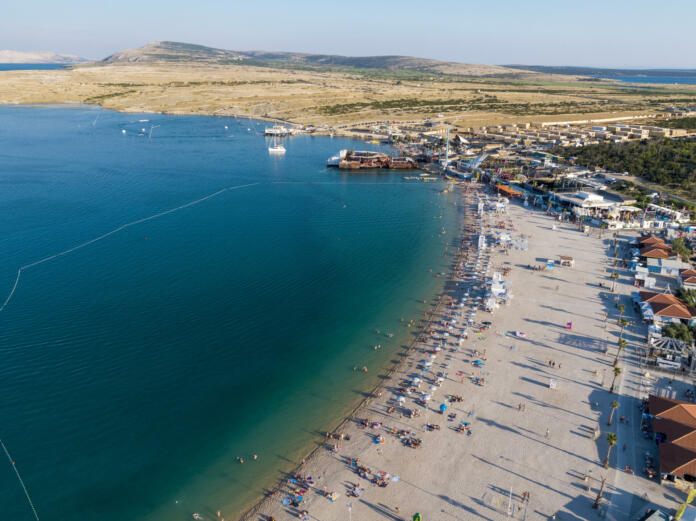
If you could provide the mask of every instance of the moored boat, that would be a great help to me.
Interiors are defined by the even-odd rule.
[[[346,151],[345,149],[340,151],[337,155],[333,156],[327,160],[327,167],[339,167],[340,162],[344,159],[347,153],[347,149]]]

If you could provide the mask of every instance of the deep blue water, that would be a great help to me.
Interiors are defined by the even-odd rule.
[[[617,69],[588,67],[564,66],[520,65],[508,65],[508,67],[545,73],[583,76],[593,78],[610,79],[628,83],[682,84],[696,84],[696,69]]]
[[[50,70],[62,68],[67,66],[66,64],[44,63],[0,63],[0,71],[23,70]]]
[[[189,203],[228,187],[258,184],[225,192],[172,213],[125,228],[98,241],[24,270],[13,297],[0,316],[0,430],[43,520],[188,520],[195,510],[208,516],[221,508],[230,520],[271,481],[301,458],[323,430],[332,427],[378,379],[378,373],[411,336],[400,320],[420,317],[442,280],[432,276],[447,265],[446,245],[453,240],[457,210],[439,183],[408,182],[398,173],[343,173],[325,168],[325,160],[342,148],[376,148],[349,140],[300,136],[285,140],[287,155],[270,158],[260,122],[225,118],[122,114],[89,107],[38,107],[0,107],[0,302],[9,294],[19,268],[96,238],[122,225]],[[10,464],[0,457],[0,519],[18,521],[34,519]],[[353,372],[354,365],[371,367],[368,375]]]

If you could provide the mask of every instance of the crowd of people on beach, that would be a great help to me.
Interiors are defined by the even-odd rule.
[[[474,238],[492,228],[514,231],[513,221],[498,213],[489,216],[487,211],[481,212],[479,186],[471,184],[464,193],[464,202],[470,210],[463,225],[461,247],[454,258],[452,274],[453,290],[438,298],[434,310],[424,316],[422,331],[417,337],[418,342],[411,354],[421,355],[421,359],[408,369],[393,388],[393,394],[384,407],[384,419],[354,418],[359,430],[368,431],[373,443],[379,447],[387,443],[389,437],[398,440],[404,447],[417,449],[427,442],[428,437],[418,433],[418,427],[408,428],[389,424],[389,419],[397,417],[401,422],[425,416],[425,432],[442,431],[440,424],[432,422],[428,416],[439,413],[451,431],[471,437],[473,433],[472,425],[476,420],[476,410],[465,411],[463,420],[456,412],[447,410],[451,405],[464,402],[460,394],[449,394],[442,396],[440,408],[431,406],[443,383],[448,380],[483,387],[492,380],[487,364],[487,351],[482,345],[486,340],[485,333],[491,329],[492,321],[477,321],[477,315],[483,308],[487,290],[486,283],[492,267],[493,253],[490,248],[480,248]],[[346,464],[361,479],[378,488],[384,488],[400,479],[384,471],[376,470],[352,457],[345,457]],[[311,483],[289,483],[284,502],[296,509],[298,514],[307,512],[300,510],[302,502],[312,488]],[[326,449],[338,454],[340,448],[334,441],[345,439],[343,434],[326,432]],[[366,489],[358,483],[349,484],[345,494],[350,497],[360,497]],[[338,494],[327,490],[325,485],[318,494],[334,502]],[[465,363],[469,370],[461,369],[455,373],[458,378],[450,377],[453,363]],[[521,402],[518,407],[519,412],[526,410],[526,405]],[[507,276],[510,272],[510,267],[499,270]],[[381,344],[373,344],[374,351],[382,348]],[[549,360],[549,367],[556,367],[556,361]],[[408,326],[416,325],[416,321],[408,321]],[[465,342],[471,346],[463,349]],[[361,369],[367,373],[367,366]]]

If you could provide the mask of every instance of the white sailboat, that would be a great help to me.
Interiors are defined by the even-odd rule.
[[[271,154],[280,155],[285,154],[286,150],[286,148],[282,145],[274,142],[273,146],[268,147],[268,152]]]

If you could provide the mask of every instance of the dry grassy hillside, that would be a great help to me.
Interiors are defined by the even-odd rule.
[[[414,120],[441,114],[450,120],[462,116],[461,123],[475,125],[504,122],[552,120],[559,121],[651,113],[666,105],[696,103],[696,86],[657,86],[652,89],[636,89],[617,86],[610,82],[582,82],[572,77],[521,72],[482,76],[449,75],[405,69],[360,69],[302,65],[294,68],[290,65],[256,64],[253,59],[223,64],[197,61],[167,60],[130,61],[126,59],[81,66],[70,70],[0,72],[0,103],[87,103],[127,112],[164,112],[176,114],[218,114],[273,118],[302,123],[341,125],[378,120]]]

